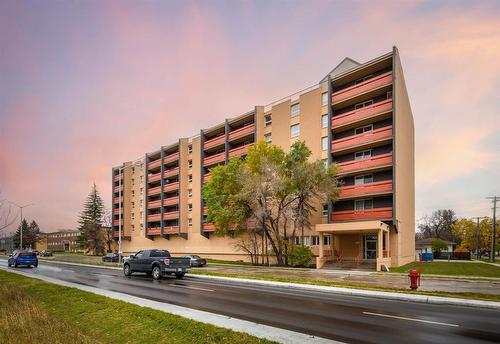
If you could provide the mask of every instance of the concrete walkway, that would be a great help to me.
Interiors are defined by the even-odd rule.
[[[209,265],[199,269],[203,271],[210,271],[224,273],[244,275],[247,274],[251,275],[268,276],[287,278],[307,279],[332,282],[345,282],[361,284],[372,286],[392,288],[409,288],[409,283],[408,279],[405,275],[376,273],[368,271],[351,270],[299,269],[263,267],[220,265],[210,264]],[[461,292],[479,293],[500,295],[500,279],[468,279],[442,276],[438,277],[434,277],[430,275],[424,275],[421,282],[420,290],[450,292],[456,293]]]

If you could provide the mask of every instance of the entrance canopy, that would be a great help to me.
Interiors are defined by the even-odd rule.
[[[374,220],[376,221],[366,221],[346,222],[340,223],[318,224],[316,226],[316,231],[318,232],[339,234],[346,233],[352,234],[357,233],[378,233],[379,230],[385,231],[389,231],[389,226],[383,222]]]

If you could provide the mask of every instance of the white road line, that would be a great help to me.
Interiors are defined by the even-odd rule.
[[[439,325],[454,327],[459,327],[459,325],[432,321],[419,319],[404,317],[377,313],[367,312],[363,312],[363,314],[377,316],[383,317],[392,318],[403,320],[413,321]]]
[[[188,286],[180,285],[179,285],[172,284],[168,286],[170,286],[184,288],[196,290],[198,290],[210,292],[214,292],[214,290],[204,288]]]

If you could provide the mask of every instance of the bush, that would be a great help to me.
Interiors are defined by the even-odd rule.
[[[310,248],[306,246],[298,245],[294,245],[291,250],[288,256],[290,265],[295,267],[298,266],[303,266],[308,267],[310,264],[313,254]]]

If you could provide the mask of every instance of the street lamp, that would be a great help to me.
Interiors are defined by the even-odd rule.
[[[29,204],[21,206],[11,201],[9,201],[11,204],[19,208],[20,210],[20,247],[21,251],[23,247],[22,239],[23,241],[23,230],[22,225],[23,219],[22,212],[23,208],[34,205],[35,204]]]

